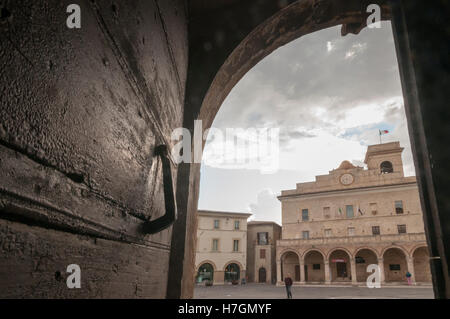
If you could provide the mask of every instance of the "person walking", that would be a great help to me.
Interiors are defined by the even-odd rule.
[[[291,278],[289,273],[286,278],[284,280],[288,299],[292,299],[292,296],[291,287],[293,283],[292,279]]]
[[[411,285],[412,283],[412,276],[410,272],[408,270],[406,273],[406,277],[408,285]]]

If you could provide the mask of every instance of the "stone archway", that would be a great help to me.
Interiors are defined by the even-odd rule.
[[[405,281],[406,277],[406,273],[408,269],[407,264],[406,255],[404,251],[400,248],[392,247],[384,251],[383,258],[384,262],[385,282],[401,282]]]
[[[206,281],[213,282],[214,280],[214,267],[211,263],[206,262],[204,263],[203,263],[198,267],[196,279],[196,283],[202,283]]]
[[[230,282],[239,281],[241,276],[240,277],[242,268],[236,263],[232,262],[226,265],[224,272],[224,281],[226,282]]]
[[[413,253],[414,274],[416,283],[417,282],[431,282],[431,275],[430,268],[429,255],[428,248],[426,247],[420,247],[416,249],[415,249]]]
[[[348,252],[342,249],[335,249],[329,256],[329,264],[330,270],[331,282],[351,282],[351,258]]]
[[[273,48],[288,42],[290,37],[300,36],[295,32],[310,32],[315,28],[344,23],[348,26],[356,25],[356,29],[360,28],[361,17],[362,5],[371,2],[363,0],[299,0],[278,14],[275,8],[269,15],[247,15],[237,11],[235,17],[240,17],[240,22],[233,18],[225,36],[227,47],[217,45],[218,49],[212,54],[208,52],[196,55],[204,46],[205,32],[213,36],[221,33],[220,25],[207,23],[217,20],[222,8],[204,14],[205,19],[190,17],[189,29],[192,34],[188,42],[185,35],[188,19],[180,19],[184,12],[193,12],[184,8],[168,11],[164,9],[140,11],[136,6],[129,6],[135,11],[120,10],[127,17],[144,15],[149,16],[159,16],[157,29],[150,28],[157,39],[162,39],[161,44],[177,43],[156,51],[141,48],[136,53],[138,34],[149,28],[143,23],[135,30],[135,19],[118,19],[114,22],[121,26],[105,31],[106,25],[99,28],[90,23],[89,28],[93,27],[89,41],[103,43],[89,52],[73,49],[84,43],[79,36],[67,42],[66,46],[55,51],[56,65],[67,62],[67,68],[53,68],[51,72],[38,72],[37,80],[28,81],[29,69],[20,66],[20,74],[7,69],[8,81],[13,83],[20,82],[18,89],[26,89],[26,96],[21,98],[26,102],[41,101],[45,107],[33,112],[33,102],[27,110],[28,118],[36,119],[35,114],[42,115],[42,110],[49,110],[49,114],[59,114],[60,101],[55,97],[68,95],[68,105],[80,105],[82,117],[68,121],[73,127],[60,126],[48,121],[48,117],[40,116],[44,121],[33,126],[38,134],[20,134],[25,127],[22,116],[12,116],[12,129],[3,129],[1,134],[6,136],[4,142],[12,141],[14,148],[37,160],[45,165],[57,161],[58,167],[65,169],[74,167],[75,171],[64,171],[69,180],[60,185],[72,192],[72,179],[77,184],[81,181],[91,187],[91,181],[86,181],[80,173],[87,169],[92,169],[95,174],[95,186],[99,187],[98,180],[105,184],[104,194],[118,193],[117,198],[124,199],[123,188],[118,187],[121,181],[114,177],[115,184],[111,182],[111,177],[108,168],[98,156],[104,156],[105,160],[114,160],[111,167],[126,166],[130,168],[117,175],[124,181],[123,185],[147,185],[146,181],[138,179],[138,183],[129,182],[133,174],[132,167],[141,167],[140,158],[150,158],[151,153],[143,154],[141,145],[134,143],[135,135],[126,136],[122,125],[116,125],[118,120],[128,119],[126,125],[131,128],[143,121],[134,114],[141,114],[134,109],[132,114],[122,114],[122,107],[118,107],[117,120],[111,121],[112,116],[110,112],[115,103],[96,102],[97,98],[93,95],[85,95],[86,99],[93,100],[92,106],[108,105],[107,114],[95,112],[103,117],[97,121],[91,118],[91,113],[83,101],[77,101],[83,94],[83,89],[93,87],[83,81],[77,81],[80,85],[70,85],[71,82],[57,83],[52,88],[53,95],[48,99],[48,90],[41,90],[42,76],[48,76],[53,82],[64,78],[71,69],[78,68],[78,74],[84,74],[83,66],[90,69],[87,74],[102,76],[95,83],[114,83],[114,87],[106,86],[95,95],[105,97],[111,89],[120,88],[134,93],[128,101],[130,105],[140,105],[139,110],[144,110],[145,120],[158,128],[158,139],[166,140],[167,132],[171,132],[171,121],[156,122],[151,120],[156,113],[165,114],[167,107],[159,107],[170,105],[172,117],[190,126],[199,113],[199,108],[214,76],[226,58],[234,51],[241,59],[231,59],[229,66],[234,64],[239,68],[243,65],[249,68],[268,52],[260,48],[265,46]],[[446,190],[449,168],[448,154],[443,137],[448,135],[448,115],[447,110],[448,94],[447,67],[434,67],[444,65],[441,61],[447,61],[446,49],[436,49],[447,43],[445,29],[437,27],[449,6],[442,1],[437,1],[432,5],[424,1],[391,1],[400,7],[396,11],[398,29],[396,42],[401,55],[399,59],[403,67],[401,71],[404,82],[409,127],[415,150],[415,161],[422,172],[418,177],[424,202],[425,212],[432,255],[441,257],[442,265],[437,264],[438,271],[434,274],[435,282],[440,287],[436,291],[437,295],[450,297],[448,274],[449,238],[448,229],[439,225],[448,225],[449,217],[445,209],[449,200]],[[151,297],[164,296],[166,289],[168,297],[174,298],[187,297],[191,295],[194,256],[195,228],[195,211],[197,207],[199,177],[199,166],[181,165],[177,172],[177,199],[180,215],[172,230],[161,236],[165,242],[158,243],[157,254],[149,257],[148,266],[156,270],[164,270],[161,274],[155,271],[142,277],[148,280],[151,274],[159,285],[143,285],[155,287],[144,295]],[[46,36],[38,43],[25,44],[28,55],[33,57],[34,66],[45,65],[49,57],[40,53],[42,48],[58,48],[55,37],[50,23],[43,26],[40,33]],[[135,250],[141,248],[141,243],[132,247],[122,248],[142,235],[133,234],[125,240],[122,230],[111,236],[109,227],[103,223],[114,219],[108,214],[108,218],[101,217],[101,227],[95,230],[94,235],[104,231],[99,238],[113,238],[117,242],[111,243],[112,251],[129,249],[127,256],[140,255]],[[68,136],[77,138],[78,128],[84,137],[82,123],[87,127],[95,127],[105,143],[104,148],[100,148],[97,140],[89,133],[89,139],[80,139],[63,143],[57,138],[58,149],[46,146],[55,144],[53,139],[49,143],[48,139],[55,132],[62,131]],[[37,229],[38,244],[50,239],[51,227],[56,226],[60,229],[72,228],[71,233],[85,233],[84,227],[78,230],[79,216],[75,215],[76,223],[69,222],[62,224],[60,219],[50,217],[47,222],[51,224],[41,230]],[[92,52],[103,53],[108,52],[117,61],[107,69],[114,70],[121,68],[126,72],[119,81],[111,81],[111,74],[119,76],[119,72],[106,73],[100,61],[82,62],[93,56]],[[15,18],[14,38],[22,38],[28,31],[33,19],[28,15],[18,14]],[[150,83],[148,88],[138,83],[135,79],[149,78],[148,70],[155,74],[151,58],[155,58],[155,67],[175,71],[158,72],[167,76]],[[58,24],[57,10],[44,10],[43,14],[35,17]],[[133,158],[140,159],[131,163],[129,154],[120,149],[116,152],[110,152],[114,142],[124,148],[142,150],[133,154]],[[34,281],[28,281],[19,277],[15,282],[19,288],[33,292]],[[18,64],[8,58],[15,49],[7,48],[3,57],[7,58],[3,65],[16,67]],[[29,272],[33,272],[33,262],[11,264],[9,259],[7,265],[14,267],[23,267]],[[107,173],[100,172],[101,168],[85,163],[84,159],[95,158]],[[92,2],[97,19],[106,20],[101,17],[102,5]],[[14,105],[18,95],[10,94],[5,97],[6,101],[5,105]],[[79,156],[81,160],[76,163],[69,150],[82,150]],[[33,217],[38,213],[45,217],[48,212],[48,207],[42,212],[34,207],[34,213],[24,217]],[[81,205],[84,198],[79,201],[73,201],[74,209],[84,211]],[[107,273],[101,273],[99,277],[121,279],[120,272],[112,277]],[[34,248],[40,247],[27,239],[20,244]],[[255,48],[254,52],[235,50],[236,46]],[[136,192],[130,188],[131,196],[124,202],[141,202],[134,200]],[[21,195],[31,195],[30,199],[35,198],[33,190],[22,190]],[[242,75],[237,72],[229,72],[228,78],[238,78]],[[226,1],[202,1],[202,3],[213,3],[231,5]],[[92,289],[93,294],[104,294],[103,288]],[[240,45],[244,37],[253,38],[253,43],[246,42]],[[107,36],[107,42],[119,46],[105,46],[103,34]],[[169,17],[167,26],[159,20],[165,16]],[[25,256],[20,262],[30,259],[35,261],[36,256]],[[188,76],[186,99],[182,99],[186,82]],[[89,218],[86,230],[94,225],[93,220]],[[133,231],[141,228],[139,223],[129,228]],[[10,230],[8,225],[8,230],[18,234],[21,230],[17,227]],[[279,21],[281,25],[273,23],[261,23],[267,20]],[[434,165],[430,165],[429,154],[433,154]],[[60,200],[55,200],[53,204],[63,208]],[[117,136],[123,137],[124,143],[117,143]],[[22,186],[27,186],[28,181],[21,178]],[[99,199],[98,206],[109,207]],[[22,218],[23,209],[19,209],[17,217]],[[15,81],[21,74],[26,81]],[[118,216],[125,211],[118,205]],[[186,107],[182,109],[178,106],[186,100]],[[261,1],[265,3],[276,4],[280,1]],[[26,11],[31,7],[33,2],[27,2]],[[54,295],[61,297],[63,293],[57,290]],[[168,278],[167,289],[164,281],[159,278]],[[137,177],[146,176],[147,169],[144,174],[136,173]],[[158,92],[164,92],[159,103]],[[156,99],[156,103],[147,103],[144,101]],[[302,11],[289,9],[301,6]],[[20,164],[29,160],[14,160]],[[256,5],[256,1],[246,1],[252,5]],[[126,207],[126,211],[134,210],[134,207]],[[20,1],[9,1],[15,6]],[[18,92],[15,87],[7,92]],[[86,251],[85,246],[80,246],[80,251]],[[170,251],[170,262],[165,260]],[[72,256],[63,256],[64,262]],[[237,36],[229,40],[229,34]],[[10,274],[6,272],[1,275],[6,277]],[[420,14],[426,10],[431,14]],[[242,32],[242,26],[249,26]],[[40,94],[30,96],[35,91]],[[429,24],[430,28],[420,27]],[[228,87],[223,90],[226,96]],[[142,193],[149,194],[146,188]],[[174,65],[169,67],[168,60]],[[169,266],[169,275],[165,272]],[[95,41],[99,36],[102,41]],[[167,240],[172,235],[173,241]],[[254,26],[262,24],[259,29]],[[118,158],[120,153],[124,160]],[[54,293],[47,289],[49,295]],[[206,24],[198,25],[206,20]],[[265,29],[266,33],[258,32]],[[165,54],[170,51],[170,57]],[[29,205],[29,200],[23,203]],[[202,82],[201,77],[207,78]],[[129,31],[126,35],[123,30]]]
[[[304,271],[305,275],[304,282],[325,282],[325,266],[323,254],[315,250],[311,250],[306,253],[304,257]]]
[[[378,258],[376,253],[372,250],[367,248],[359,249],[355,256],[356,276],[356,281],[359,282],[366,282],[367,278],[370,274],[371,273],[367,272],[367,267],[372,264],[374,264],[378,265]]]
[[[293,281],[299,281],[301,280],[300,275],[300,266],[299,257],[296,253],[291,251],[286,251],[281,257],[281,271],[282,281],[287,276],[291,277]]]
[[[201,30],[201,36],[190,40],[192,54],[189,61],[192,66],[188,75],[188,83],[196,83],[187,88],[185,118],[186,127],[193,132],[193,119],[203,119],[203,128],[209,128],[221,104],[233,87],[247,71],[275,49],[303,35],[331,26],[343,24],[343,35],[349,30],[357,32],[363,27],[366,16],[362,9],[364,4],[369,3],[364,0],[303,0],[301,1],[287,1],[292,4],[280,10],[274,10],[272,14],[263,15],[260,20],[245,21],[246,30],[237,36],[230,37],[223,43],[205,53],[204,46],[208,40],[214,43],[215,29],[208,24],[214,19],[196,19],[190,28],[197,31]],[[417,152],[414,159],[426,173],[421,175],[422,193],[427,193],[432,175],[434,179],[445,175],[432,173],[429,167],[427,142],[424,137],[420,108],[421,104],[417,99],[415,78],[411,76],[415,69],[421,69],[419,63],[411,65],[409,41],[406,36],[410,28],[404,29],[405,12],[414,12],[415,6],[405,8],[404,4],[396,9],[395,20],[398,25],[396,43],[399,47],[402,80],[405,86],[406,98],[408,122],[411,128],[410,133]],[[198,193],[200,165],[187,166],[179,175],[180,179],[188,177],[192,194]],[[197,200],[186,199],[181,204],[188,212],[186,219],[176,225],[176,230],[182,231],[195,222],[194,212]],[[391,19],[392,11],[387,1],[373,1],[382,5],[382,20]],[[174,238],[178,246],[192,247],[193,238],[178,236]],[[446,105],[446,99],[436,100],[428,105],[432,108],[437,104],[444,112]],[[181,265],[183,261],[191,259],[181,255],[175,255],[173,265]],[[422,85],[419,91],[434,89],[435,85]],[[224,32],[236,35],[236,25],[229,26],[233,32]],[[438,215],[437,209],[432,209],[428,214]],[[433,254],[437,253],[436,246],[433,240]],[[421,63],[430,59],[422,57]],[[440,255],[444,257],[444,251],[439,251]],[[447,198],[445,193],[440,200]],[[432,238],[438,236],[434,232]],[[186,252],[188,256],[194,252]],[[236,15],[241,15],[238,9]],[[431,50],[426,51],[431,56]],[[184,266],[174,266],[178,269]],[[430,192],[435,191],[432,186]],[[427,134],[432,135],[428,129]],[[186,186],[180,183],[180,187]]]

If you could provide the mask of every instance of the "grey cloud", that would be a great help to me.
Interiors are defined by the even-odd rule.
[[[224,103],[223,108],[228,110],[215,120],[219,126],[223,123],[229,123],[231,119],[240,127],[264,125],[269,118],[280,125],[301,125],[307,127],[324,125],[324,120],[316,115],[314,107],[319,106],[342,117],[358,104],[367,103],[389,97],[397,96],[401,90],[395,51],[391,41],[392,35],[390,24],[386,21],[381,29],[365,29],[358,35],[339,36],[340,28],[336,27],[305,36],[280,48],[257,65],[242,79]],[[358,45],[365,46],[363,52],[355,53],[354,59],[345,59],[346,52]],[[330,40],[333,44],[333,50],[327,51],[327,44]],[[264,118],[257,114],[265,114]]]
[[[306,131],[300,131],[296,129],[284,129],[282,128],[280,132],[280,139],[279,139],[281,147],[285,148],[286,149],[288,148],[288,144],[293,140],[296,140],[306,138],[311,138],[316,137],[316,135],[308,132]]]

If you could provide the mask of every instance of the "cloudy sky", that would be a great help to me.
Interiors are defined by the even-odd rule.
[[[281,206],[276,197],[283,189],[294,189],[298,182],[313,181],[316,175],[327,174],[345,159],[362,166],[367,145],[379,143],[378,129],[389,130],[391,134],[383,135],[383,142],[399,141],[404,148],[403,158],[406,175],[415,175],[403,103],[398,67],[390,22],[384,22],[380,29],[363,29],[359,35],[340,36],[340,27],[334,27],[305,36],[278,49],[248,72],[232,91],[224,102],[213,123],[213,127],[225,133],[227,128],[266,128],[279,129],[278,169],[268,173],[260,168],[249,154],[245,165],[231,165],[225,161],[217,160],[217,149],[222,149],[224,141],[211,134],[205,146],[201,175],[199,208],[225,211],[252,212],[255,220],[271,220],[281,223]]]

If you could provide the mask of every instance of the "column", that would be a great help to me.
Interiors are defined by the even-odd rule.
[[[416,285],[415,274],[414,265],[414,261],[413,257],[406,257],[407,259],[407,266],[408,270],[411,274],[412,284]]]
[[[281,284],[282,280],[281,271],[281,260],[277,260],[276,262],[277,272],[277,285]]]
[[[378,258],[378,264],[380,272],[380,284],[385,284],[385,278],[384,263],[384,259],[382,258]]]
[[[355,258],[350,258],[351,270],[351,276],[352,284],[355,285],[357,284],[356,266]]]
[[[305,284],[305,275],[304,260],[301,256],[299,259],[300,269],[300,282],[301,284]]]
[[[325,273],[325,283],[327,284],[331,284],[331,280],[330,271],[329,261],[327,260],[324,261]]]

